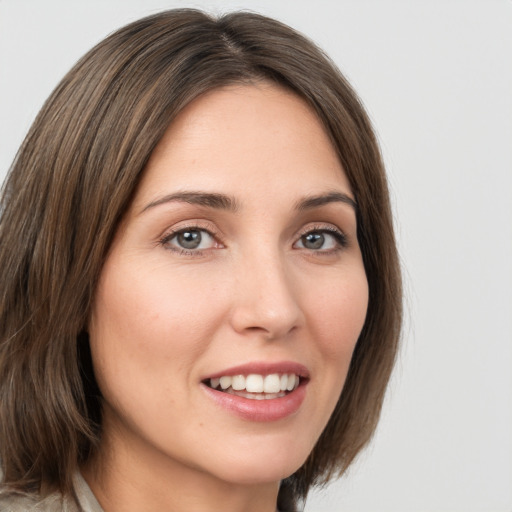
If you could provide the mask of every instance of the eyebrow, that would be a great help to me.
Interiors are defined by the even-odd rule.
[[[166,195],[150,203],[143,208],[141,213],[160,205],[172,202],[182,202],[206,207],[234,212],[239,211],[240,206],[236,198],[221,193],[199,192],[190,191],[188,192],[178,192]],[[345,193],[332,191],[328,193],[310,196],[300,200],[295,205],[295,209],[299,211],[306,211],[332,203],[339,202],[349,205],[357,212],[357,205],[355,200]]]
[[[167,195],[164,196],[146,205],[141,212],[142,213],[149,209],[165,203],[174,202],[183,202],[191,204],[203,206],[211,208],[225,210],[235,212],[239,210],[239,205],[236,198],[219,193],[192,192],[179,192]]]
[[[357,204],[355,200],[348,195],[341,192],[334,191],[325,194],[315,195],[307,197],[299,201],[296,205],[296,210],[303,211],[308,210],[332,203],[339,202],[346,204],[350,206],[357,212]]]

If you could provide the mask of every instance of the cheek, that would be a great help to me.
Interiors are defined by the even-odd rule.
[[[317,384],[322,388],[317,392],[319,411],[318,417],[322,419],[323,427],[332,413],[342,391],[355,347],[365,321],[368,302],[368,286],[364,269],[356,267],[354,271],[325,283],[317,297],[312,295],[308,307],[310,328],[312,329],[311,337],[315,340],[314,347],[314,357],[323,379]]]
[[[106,394],[111,386],[128,386],[136,382],[141,388],[155,386],[169,388],[187,380],[194,362],[204,350],[218,323],[218,310],[208,294],[201,293],[195,281],[180,277],[177,273],[165,272],[160,268],[141,269],[131,268],[125,273],[126,266],[111,266],[106,268],[98,287],[89,329],[92,353],[98,382]],[[180,374],[185,379],[174,379],[170,377]],[[123,389],[116,392],[127,392]]]
[[[212,302],[211,295],[201,290],[202,286],[212,288],[204,275],[199,288],[197,281],[179,272],[171,272],[164,266],[151,265],[146,269],[119,263],[108,266],[108,261],[98,287],[89,329],[91,349],[96,378],[108,411],[107,417],[119,424],[128,426],[128,431],[141,432],[144,438],[151,438],[157,443],[168,438],[168,425],[179,424],[180,418],[188,418],[189,426],[195,421],[187,401],[192,399],[193,380],[197,373],[195,366],[207,350],[215,331],[218,327],[220,303]]]
[[[131,339],[135,344],[139,339],[141,346],[151,340],[150,349],[167,348],[171,345],[176,347],[183,338],[179,335],[187,333],[188,347],[202,334],[206,326],[214,326],[213,320],[215,312],[211,298],[203,292],[206,285],[203,278],[202,286],[185,276],[181,279],[179,273],[167,271],[157,268],[130,269],[129,273],[123,273],[120,267],[117,272],[107,271],[98,288],[93,315],[92,325],[102,329],[109,329],[114,336],[123,338],[127,342]]]
[[[358,270],[346,276],[326,282],[317,295],[311,297],[307,308],[309,315],[309,324],[313,326],[320,349],[326,358],[332,358],[338,362],[347,360],[347,356],[351,356],[365,320],[368,303],[368,285],[363,268]]]

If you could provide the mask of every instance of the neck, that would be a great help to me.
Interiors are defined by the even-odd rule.
[[[135,440],[121,440],[111,436],[110,439],[103,438],[98,454],[82,470],[82,474],[105,512],[152,512],[156,510],[163,512],[187,512],[191,510],[205,512],[275,512],[279,486],[279,482],[250,483],[228,482],[199,468],[190,467],[155,450],[152,452]]]

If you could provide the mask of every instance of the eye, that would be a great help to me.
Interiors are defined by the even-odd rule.
[[[301,249],[308,249],[306,250],[329,252],[338,249],[347,245],[346,237],[341,232],[330,229],[316,229],[307,232],[301,236],[294,246]]]
[[[211,248],[215,248],[218,244],[212,234],[207,231],[208,230],[197,228],[186,228],[179,231],[169,234],[162,240],[162,244],[167,247],[174,250],[191,251],[195,251],[206,250]]]

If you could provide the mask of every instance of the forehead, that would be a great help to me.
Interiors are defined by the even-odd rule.
[[[255,85],[240,85],[225,87],[208,92],[188,105],[174,120],[150,157],[136,199],[137,203],[154,199],[154,194],[183,189],[195,189],[220,191],[239,197],[252,190],[267,190],[268,194],[278,191],[304,195],[335,188],[350,194],[350,187],[336,152],[322,123],[306,102],[294,93],[276,85],[262,83]]]

